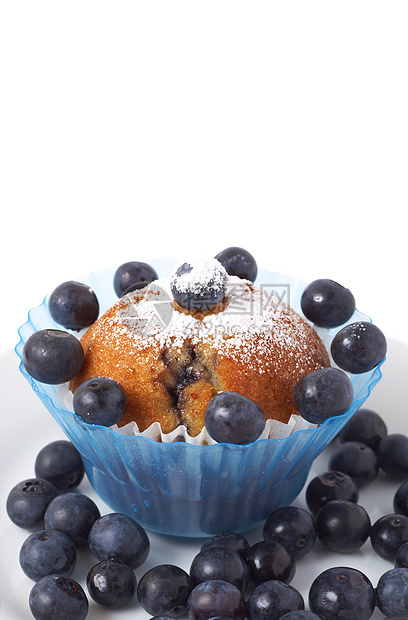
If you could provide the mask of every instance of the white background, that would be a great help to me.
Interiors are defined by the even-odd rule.
[[[32,474],[32,462],[39,449],[61,433],[18,374],[15,347],[18,326],[26,320],[27,312],[60,282],[130,260],[147,261],[157,256],[188,257],[214,254],[231,244],[245,247],[269,270],[290,273],[307,281],[322,277],[333,278],[352,289],[359,309],[368,314],[388,337],[389,351],[383,379],[369,403],[383,413],[391,429],[408,433],[406,372],[408,343],[406,270],[408,135],[408,6],[406,2],[329,2],[154,1],[150,2],[4,1],[0,5],[0,104],[1,298],[0,313],[1,413],[4,431],[1,437],[2,504],[11,485]],[[26,598],[30,584],[20,574],[16,555],[25,535],[9,524],[2,507],[0,611],[5,619],[30,618]],[[166,542],[161,553],[155,547],[151,563],[180,552],[180,562],[189,565],[189,546]],[[122,617],[148,617],[135,603]],[[362,560],[358,558],[324,557],[333,564]],[[300,570],[294,585],[307,592],[308,574],[303,583]],[[90,618],[110,618],[109,613],[92,608]],[[367,548],[367,567],[376,565]]]

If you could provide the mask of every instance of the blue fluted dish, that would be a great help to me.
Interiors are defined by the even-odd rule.
[[[367,373],[351,376],[355,394],[353,403],[348,412],[343,415],[329,419],[320,427],[296,432],[284,439],[263,439],[246,446],[219,444],[205,446],[193,445],[183,442],[161,443],[142,436],[123,436],[106,427],[86,424],[60,401],[57,393],[60,386],[46,385],[33,380],[27,373],[22,362],[22,351],[25,343],[31,334],[39,329],[52,328],[62,329],[52,319],[48,312],[48,295],[41,304],[30,311],[27,322],[20,327],[16,352],[20,359],[20,370],[50,413],[82,455],[87,475],[94,489],[111,509],[134,517],[148,530],[180,538],[205,538],[222,531],[244,532],[262,523],[273,509],[291,503],[301,491],[314,460],[332,440],[353,414],[360,408],[382,376],[380,366]],[[289,304],[300,314],[300,299],[306,283],[286,275],[260,270],[255,284],[272,284],[289,294]],[[98,298],[102,312],[117,300],[113,287],[114,269],[104,269],[79,280],[93,287]],[[162,258],[151,263],[161,278],[169,275],[177,261]],[[360,320],[370,321],[369,317],[356,310],[349,322]],[[338,329],[329,330],[329,339],[334,336]]]

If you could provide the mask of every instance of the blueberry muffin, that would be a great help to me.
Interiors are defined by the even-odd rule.
[[[171,278],[156,280],[145,287],[125,294],[91,326],[81,339],[85,360],[81,371],[69,384],[73,392],[84,381],[95,376],[108,376],[119,382],[127,392],[129,404],[119,426],[135,420],[141,432],[155,422],[159,422],[164,433],[168,433],[183,424],[191,436],[197,436],[203,428],[205,412],[210,399],[219,392],[234,391],[254,400],[262,409],[266,417],[287,423],[292,414],[296,414],[292,395],[294,387],[301,377],[317,369],[330,366],[329,356],[322,341],[310,325],[276,295],[255,286],[251,281],[227,274],[210,272],[206,268],[190,279],[190,286],[182,283],[190,278],[180,268]],[[198,296],[190,296],[193,287]]]

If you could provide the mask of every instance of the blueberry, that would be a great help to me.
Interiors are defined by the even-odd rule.
[[[359,321],[350,324],[341,329],[333,338],[331,346],[331,353],[334,361],[341,369],[354,374],[358,374],[368,372],[377,366],[384,359],[387,349],[387,344],[385,336],[379,328],[370,322]]]
[[[58,494],[58,490],[51,482],[37,478],[32,478],[23,481],[14,486],[7,497],[6,506],[7,513],[12,522],[21,527],[28,529],[38,529],[39,525],[42,524],[45,512],[48,505]]]
[[[121,297],[123,297],[137,290],[147,287],[152,284],[153,281],[154,283],[154,279],[149,281],[137,282],[132,284],[122,293]],[[152,286],[151,290],[154,290]]]
[[[370,535],[372,547],[377,554],[384,559],[394,562],[398,550],[404,542],[408,542],[408,516],[403,515],[396,513],[392,513],[381,517],[373,524]]]
[[[29,600],[30,611],[36,620],[84,620],[88,613],[89,606],[87,598],[81,585],[71,578],[66,576],[56,574],[46,576],[39,580],[33,587],[30,593]]]
[[[375,590],[367,576],[357,569],[346,567],[333,567],[321,573],[313,582],[309,591],[309,606],[311,611],[325,620],[357,620],[368,620],[373,614],[375,607]]]
[[[50,329],[43,329],[32,334],[27,340],[23,348],[22,357],[23,363],[28,374],[36,380],[46,384],[59,384],[64,383],[74,378],[81,369],[84,361],[84,352],[80,341],[74,336],[65,331]]]
[[[376,451],[379,466],[384,473],[391,479],[397,481],[402,481],[408,478],[408,436],[397,433],[387,435],[379,441]]]
[[[381,576],[378,582],[376,591],[377,595],[377,605],[381,612],[389,618],[395,618],[404,619],[408,618],[408,571],[404,568],[396,568],[388,571]]]
[[[44,523],[46,528],[60,531],[67,535],[74,543],[77,548],[84,548],[87,544],[90,530],[96,520],[100,518],[100,512],[97,506],[88,496],[78,493],[69,492],[58,496],[51,501],[46,510],[44,517]]]
[[[208,539],[202,544],[201,549],[202,551],[210,547],[214,546],[218,547],[220,546],[227,547],[235,551],[244,559],[245,559],[250,545],[246,538],[241,534],[234,532],[222,532],[215,535]]]
[[[263,528],[263,536],[265,540],[274,540],[282,544],[287,550],[295,561],[303,557],[313,548],[316,538],[317,531],[315,521],[312,515],[304,509],[293,506],[285,506],[277,509],[268,516]]]
[[[344,500],[332,500],[324,505],[320,510],[316,518],[317,531],[317,535],[321,543],[327,548],[333,551],[346,553],[354,551],[360,548],[368,538],[370,534],[371,524],[369,516],[364,507],[352,502]]]
[[[408,480],[405,480],[398,488],[394,494],[393,503],[394,511],[399,514],[403,514],[408,516]]]
[[[218,253],[215,257],[224,267],[228,274],[234,276],[254,282],[256,278],[258,269],[257,264],[253,256],[246,250],[242,248],[233,246],[225,249]]]
[[[340,499],[351,501],[356,503],[359,498],[359,488],[351,476],[343,472],[331,470],[314,477],[307,485],[305,493],[305,499],[308,507],[312,514],[316,515],[322,506],[328,502],[333,500]]]
[[[194,557],[190,567],[190,575],[195,585],[204,581],[216,579],[229,582],[236,586],[243,593],[247,585],[247,571],[242,558],[237,552],[227,547],[221,547],[211,546],[206,549],[202,550]]]
[[[136,285],[135,288],[142,288],[159,277],[153,267],[144,262],[136,261],[129,261],[119,266],[114,275],[113,283],[115,292],[118,297],[122,297],[126,292],[130,292],[130,290],[135,290],[132,286]]]
[[[210,436],[217,442],[223,442],[235,444],[248,444],[253,442],[260,436],[264,429],[265,425],[265,416],[261,408],[252,400],[238,393],[229,391],[216,394],[209,402],[205,415],[205,426]]]
[[[143,609],[153,616],[160,615],[169,615],[174,618],[185,614],[187,609],[187,602],[190,594],[194,587],[194,583],[190,576],[181,568],[177,566],[169,564],[163,564],[154,567],[145,573],[140,580],[137,589],[137,595],[139,602]]]
[[[43,529],[32,533],[24,542],[20,550],[19,559],[21,567],[26,576],[35,581],[39,581],[44,576],[58,573],[63,575],[70,576],[76,564],[77,554],[74,543],[64,533],[53,530]]]
[[[108,377],[94,377],[85,381],[79,385],[74,394],[73,401],[73,407],[75,412],[81,419],[90,424],[98,424],[104,426],[111,426],[117,423],[123,416],[126,410],[128,401],[127,393],[121,385],[115,380]]]
[[[209,310],[221,302],[224,298],[226,293],[228,280],[228,275],[223,266],[215,259],[210,260],[187,262],[178,267],[171,277],[170,284],[172,295],[179,306],[191,312]]]
[[[76,488],[84,478],[85,471],[82,459],[80,453],[70,441],[64,440],[57,440],[44,446],[38,454],[35,461],[35,475],[39,478],[45,479],[49,481],[61,492],[65,492]]]
[[[340,445],[334,450],[329,460],[329,468],[333,470],[337,470],[345,473],[352,477],[358,486],[361,487],[368,485],[377,477],[379,468],[377,457],[375,452],[368,445],[355,441],[351,441]]]
[[[387,427],[381,416],[377,413],[369,409],[363,408],[358,410],[341,430],[338,436],[339,441],[343,443],[350,441],[358,441],[367,445],[375,451],[381,439],[387,435]]]
[[[131,601],[135,594],[137,582],[134,571],[127,565],[117,560],[107,560],[99,563],[91,568],[88,573],[86,580],[88,591],[92,599],[98,604],[107,608],[119,608]]]
[[[309,422],[316,424],[321,424],[330,417],[337,416],[346,413],[352,404],[354,396],[353,386],[348,376],[343,371],[330,367],[319,369],[306,375],[299,380],[295,386],[293,393],[293,399],[295,407],[300,415]]]
[[[301,307],[305,317],[319,327],[332,328],[342,325],[350,319],[355,310],[355,300],[350,290],[330,279],[319,279],[310,283],[305,289],[301,298]]]
[[[99,312],[99,303],[95,293],[88,285],[74,281],[68,281],[61,284],[51,293],[48,304],[50,314],[56,323],[60,324],[67,329],[78,331],[89,326],[97,320]]]
[[[304,610],[304,600],[300,593],[293,587],[278,580],[271,580],[263,583],[256,587],[248,600],[247,607],[249,620],[278,620],[285,614],[292,611]]]
[[[142,564],[146,559],[149,553],[150,547],[150,542],[146,532],[143,527],[130,517],[124,514],[118,513],[110,513],[99,518],[93,525],[89,534],[88,541],[92,552],[98,560],[117,559],[122,561],[127,564],[132,568],[136,568]]]
[[[246,608],[245,601],[241,592],[233,585],[222,580],[210,580],[199,584],[193,588],[188,598],[187,605],[189,620],[207,620],[211,618],[220,617],[228,618],[232,620],[244,620],[246,617]]]
[[[408,568],[408,541],[406,542],[405,542],[399,547],[394,560],[394,567],[397,568]]]
[[[320,620],[319,616],[318,616],[312,612],[303,610],[298,610],[300,611],[293,611],[289,612],[281,617],[280,620]]]
[[[247,558],[247,564],[249,569],[250,579],[253,584],[257,585],[270,580],[278,580],[285,583],[290,583],[295,575],[296,567],[294,559],[282,544],[273,540],[263,540],[252,545],[248,551]]]

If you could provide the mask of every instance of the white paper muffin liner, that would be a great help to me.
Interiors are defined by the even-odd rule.
[[[188,432],[184,425],[179,426],[169,433],[164,433],[159,422],[156,422],[140,433],[137,423],[133,421],[125,425],[120,427],[116,424],[110,427],[112,431],[121,435],[128,436],[143,436],[150,439],[164,443],[170,443],[176,441],[182,441],[194,445],[211,445],[217,443],[209,436],[205,426],[199,434],[193,437]],[[258,439],[283,439],[298,431],[303,430],[316,428],[316,425],[308,422],[298,415],[292,415],[287,423],[269,419],[266,422],[264,430]],[[73,412],[73,395],[69,389],[67,384],[63,384],[56,393],[58,400],[63,404],[67,411]]]

